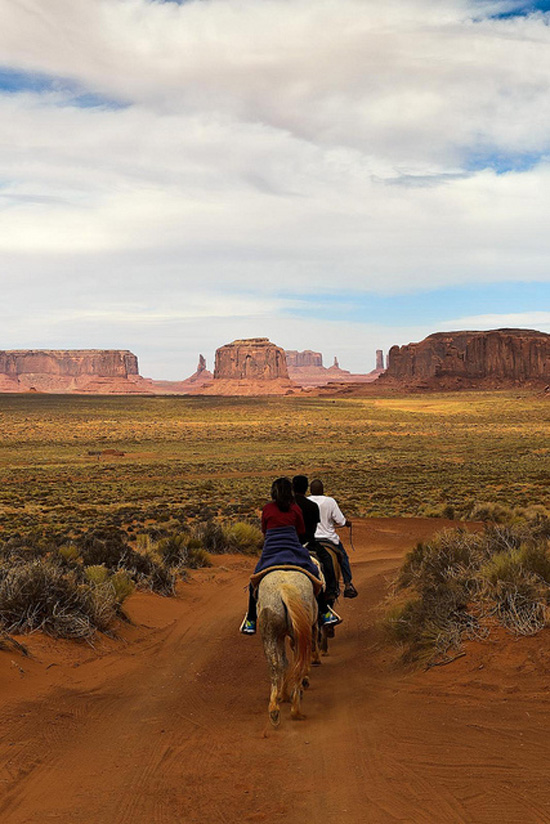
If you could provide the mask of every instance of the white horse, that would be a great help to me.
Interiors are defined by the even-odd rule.
[[[259,585],[257,606],[258,624],[270,673],[271,686],[269,706],[269,716],[272,724],[277,727],[280,722],[280,701],[291,699],[291,718],[296,721],[305,718],[301,713],[302,688],[308,685],[308,674],[311,663],[319,663],[316,639],[318,609],[312,581],[306,574],[291,570],[276,570],[263,577]],[[292,660],[288,661],[285,646],[287,636],[290,640]]]

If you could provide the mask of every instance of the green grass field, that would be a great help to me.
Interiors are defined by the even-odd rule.
[[[430,514],[450,505],[461,516],[479,501],[499,502],[509,506],[550,505],[550,400],[524,392],[465,393],[333,400],[325,398],[244,398],[28,396],[0,395],[0,528],[5,532],[42,526],[90,526],[110,520],[138,525],[177,516],[196,517],[207,509],[225,518],[254,516],[267,499],[271,480],[278,475],[301,472],[324,479],[327,493],[335,495],[349,516],[400,516]],[[124,457],[95,456],[87,453],[110,449],[124,451]]]

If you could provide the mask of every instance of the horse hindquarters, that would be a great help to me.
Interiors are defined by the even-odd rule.
[[[292,701],[291,718],[301,719],[300,706],[302,684],[308,673],[313,645],[312,629],[317,617],[317,605],[311,581],[301,572],[286,570],[278,570],[269,573],[261,580],[258,591],[258,624],[270,673],[271,686],[269,712],[271,723],[277,726],[280,719],[280,701],[290,695]],[[292,651],[291,665],[286,660],[285,641],[287,635],[291,641]]]
[[[292,664],[287,670],[285,677],[285,687],[291,697],[291,717],[295,720],[302,720],[301,708],[302,686],[308,675],[314,649],[312,627],[314,616],[304,603],[298,589],[288,584],[284,584],[281,588],[281,597],[288,613],[293,645],[293,657]]]
[[[284,693],[285,685],[285,676],[288,665],[285,647],[286,623],[286,615],[277,615],[268,609],[264,609],[261,614],[259,624],[265,655],[268,665],[270,677],[270,694],[268,711],[271,722],[274,726],[278,726],[280,722],[280,702],[287,697]],[[285,622],[281,628],[281,618]]]

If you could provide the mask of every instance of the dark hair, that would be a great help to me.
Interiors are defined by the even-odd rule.
[[[292,480],[292,485],[294,493],[304,495],[307,491],[309,483],[307,476],[303,475],[295,475]]]
[[[287,512],[294,501],[291,480],[287,477],[281,477],[274,481],[271,488],[271,498],[282,512]]]
[[[318,479],[316,479],[311,482],[310,488],[311,494],[315,496],[324,494],[324,489],[322,481]]]

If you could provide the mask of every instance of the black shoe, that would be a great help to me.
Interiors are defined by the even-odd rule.
[[[358,593],[354,585],[350,582],[351,583],[346,584],[344,588],[344,592],[343,594],[345,598],[353,598],[357,597]]]

